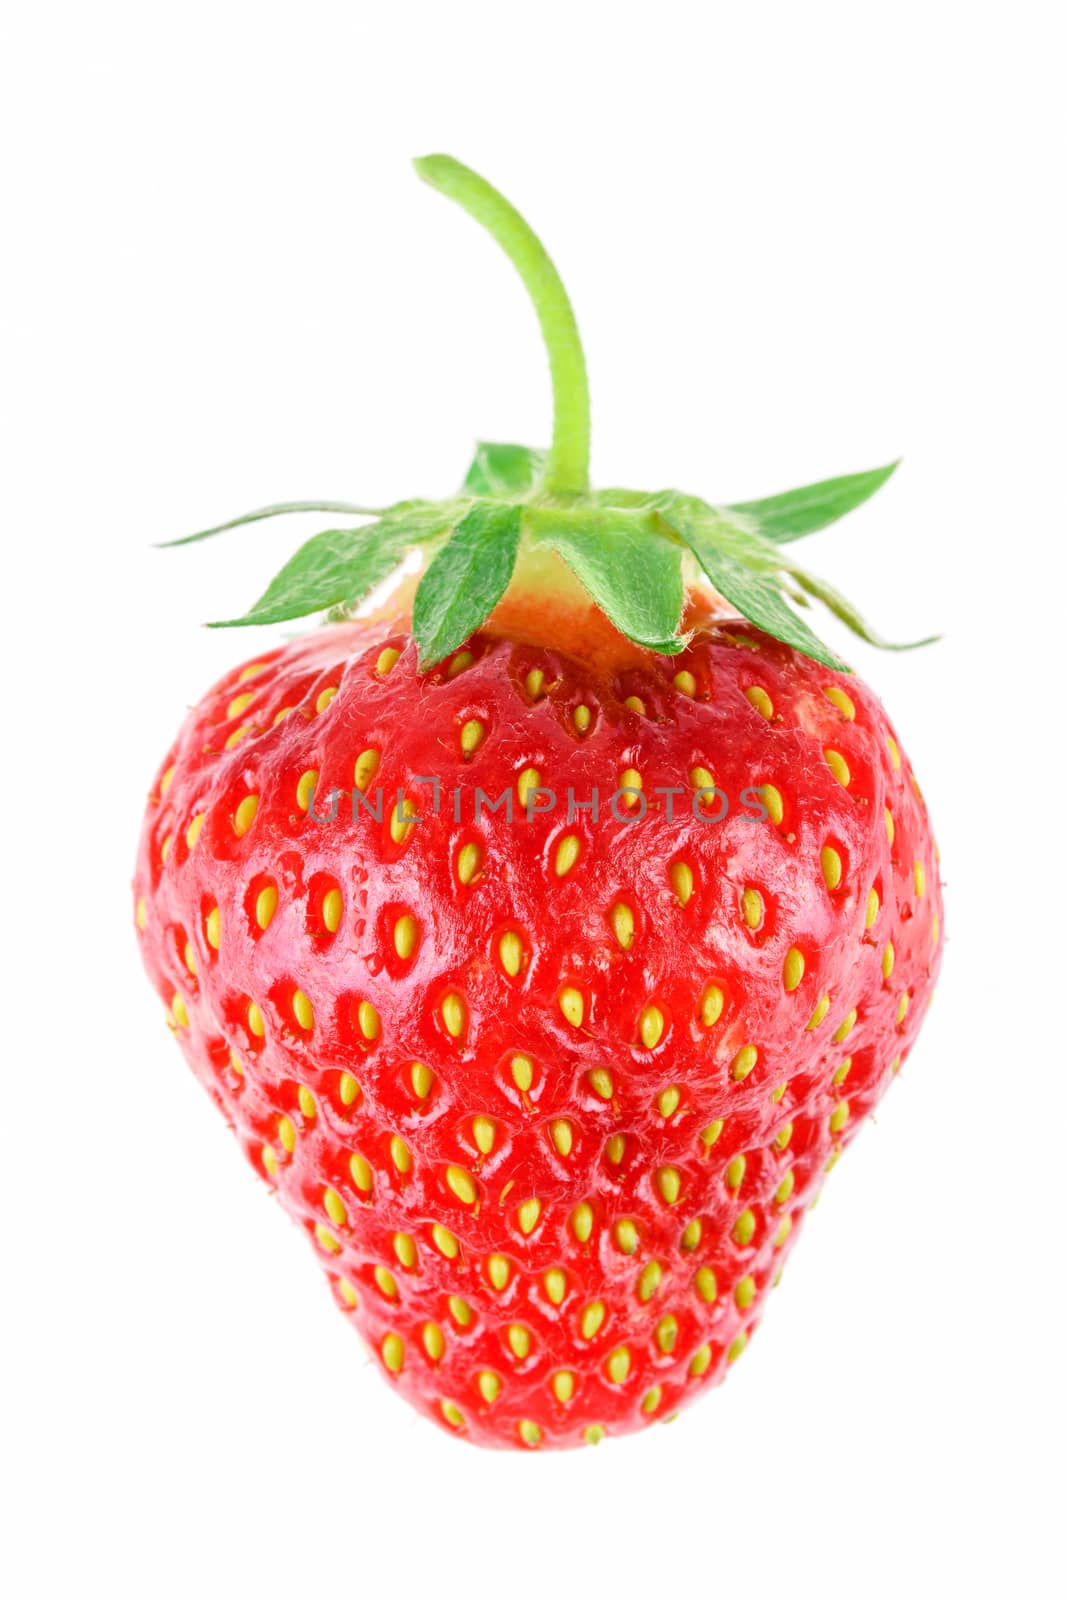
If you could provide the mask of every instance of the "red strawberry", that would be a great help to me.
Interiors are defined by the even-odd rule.
[[[830,595],[781,554],[781,545],[858,503],[886,474],[869,474],[724,512],[679,495],[595,495],[585,488],[581,348],[566,326],[551,351],[559,399],[579,399],[546,462],[516,447],[482,447],[459,502],[393,508],[372,526],[317,535],[270,587],[253,621],[355,603],[410,544],[443,539],[408,612],[400,597],[378,621],[339,622],[234,671],[189,715],[150,798],[135,883],[143,956],[189,1062],[232,1124],[251,1161],[313,1241],[341,1303],[402,1393],[435,1420],[480,1444],[540,1446],[588,1442],[669,1416],[719,1377],[744,1346],[826,1171],[907,1056],[929,999],[940,955],[939,872],[922,798],[878,700],[823,648],[779,597],[780,574]],[[425,174],[487,220],[528,277],[531,235],[481,180],[439,157]],[[683,545],[760,630],[692,587],[682,614]]]

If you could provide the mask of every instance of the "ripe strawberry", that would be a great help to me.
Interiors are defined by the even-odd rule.
[[[538,290],[557,390],[557,438],[547,459],[515,447],[481,447],[459,501],[392,507],[371,526],[319,534],[288,564],[246,621],[355,605],[406,549],[426,540],[438,546],[409,611],[402,595],[374,620],[340,621],[232,671],[189,715],[150,795],[134,889],[143,955],[183,1050],[257,1169],[311,1238],[341,1304],[401,1392],[435,1421],[480,1444],[533,1446],[587,1443],[667,1417],[716,1380],[744,1347],[826,1172],[909,1053],[941,956],[937,861],[921,796],[881,706],[781,600],[781,572],[863,628],[848,605],[785,558],[781,546],[863,500],[887,474],[865,474],[725,511],[676,493],[595,495],[585,487],[584,367],[563,291],[535,240],[495,192],[457,164],[433,157],[422,172],[486,222]],[[693,583],[683,598],[682,549],[690,551],[746,621]]]

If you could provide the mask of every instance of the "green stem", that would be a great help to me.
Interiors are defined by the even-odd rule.
[[[545,472],[544,487],[560,493],[581,493],[588,488],[590,427],[588,383],[585,360],[572,306],[554,265],[536,235],[510,203],[482,177],[448,155],[431,155],[414,161],[415,170],[425,182],[460,205],[493,236],[515,266],[534,304],[547,350],[552,382],[554,410],[553,438]]]

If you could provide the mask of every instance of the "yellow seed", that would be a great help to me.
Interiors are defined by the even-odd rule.
[[[520,935],[514,931],[508,930],[501,935],[498,945],[498,949],[501,963],[506,973],[510,976],[517,976],[521,968],[523,960],[523,944]]]
[[[258,795],[250,794],[243,799],[236,809],[233,820],[233,827],[236,834],[241,837],[249,830],[255,818],[258,809],[259,801]]]
[[[769,720],[774,716],[773,704],[766,690],[759,686],[754,685],[745,690],[745,695],[750,703],[765,719]]]
[[[793,946],[787,953],[783,966],[783,985],[787,992],[794,992],[802,980],[805,969],[805,960],[801,951]]]
[[[892,847],[895,837],[895,827],[891,811],[888,806],[885,809],[885,823],[888,843]]]
[[[456,862],[456,875],[460,885],[466,885],[472,882],[480,869],[482,861],[482,851],[480,846],[472,841],[462,846],[457,855]]]
[[[857,1019],[857,1013],[854,1008],[846,1016],[832,1037],[834,1043],[843,1043],[852,1031]]]
[[[304,812],[308,811],[314,797],[318,778],[318,771],[314,769],[309,769],[303,773],[298,781],[296,791],[296,798],[299,809]]]
[[[473,1118],[472,1125],[472,1132],[474,1140],[481,1154],[486,1155],[492,1151],[495,1140],[496,1125],[492,1118],[482,1115]]]
[[[690,1252],[696,1249],[701,1242],[703,1231],[703,1226],[700,1218],[694,1218],[686,1227],[681,1235],[680,1245],[683,1250]]]
[[[774,1199],[777,1204],[784,1205],[792,1195],[795,1184],[795,1173],[791,1170],[784,1175],[775,1192]]]
[[[634,790],[641,791],[643,787],[643,781],[640,773],[637,769],[630,767],[619,773],[617,784],[617,789],[629,791]],[[623,797],[622,803],[628,810],[637,804],[637,795],[627,792]]]
[[[834,685],[824,687],[824,693],[827,698],[839,710],[846,721],[852,721],[855,717],[855,707],[853,702],[844,690]]]
[[[460,650],[453,658],[446,670],[446,678],[451,679],[457,676],[472,665],[474,660],[473,653],[468,650]]]
[[[254,700],[254,692],[245,692],[234,697],[227,706],[225,713],[225,720],[231,720],[239,716],[244,709]]]
[[[552,1386],[554,1395],[560,1403],[565,1404],[571,1400],[575,1391],[576,1380],[573,1372],[567,1371],[559,1371],[552,1377]]]
[[[519,804],[522,808],[526,808],[530,794],[535,789],[541,787],[541,774],[536,768],[528,767],[520,773],[516,783],[516,787]]]
[[[508,1327],[506,1335],[509,1346],[516,1359],[520,1361],[524,1360],[528,1357],[532,1343],[532,1337],[529,1329],[521,1324],[513,1324]]]
[[[880,900],[876,889],[872,887],[868,895],[865,917],[865,925],[867,929],[871,928],[878,917],[880,906]]]
[[[341,1247],[340,1243],[324,1224],[317,1223],[314,1230],[315,1236],[322,1249],[330,1253],[336,1253],[340,1251]]]
[[[755,1297],[756,1289],[755,1281],[750,1275],[746,1275],[735,1285],[734,1296],[735,1303],[740,1310],[748,1309]]]
[[[901,757],[899,748],[896,741],[891,735],[886,735],[886,744],[894,770],[899,770],[901,765]]]
[[[413,1269],[417,1262],[417,1251],[414,1239],[408,1234],[399,1232],[394,1234],[392,1242],[394,1253],[401,1266],[409,1270]]]
[[[843,871],[841,858],[837,850],[828,844],[822,847],[820,859],[823,878],[828,890],[833,891],[839,887]]]
[[[434,1244],[440,1253],[447,1259],[455,1259],[459,1253],[459,1243],[455,1236],[441,1224],[433,1224],[431,1231],[431,1236]]]
[[[895,962],[895,950],[892,941],[888,941],[883,953],[882,964],[882,972],[884,980],[888,981],[892,973]]]
[[[743,918],[747,926],[754,930],[760,927],[764,914],[764,901],[758,890],[748,886],[743,892],[741,904]]]
[[[483,741],[485,734],[485,728],[483,722],[473,718],[466,721],[462,726],[460,734],[460,744],[462,752],[467,756],[472,755]]]
[[[375,672],[381,676],[387,675],[395,665],[399,657],[400,652],[395,647],[386,647],[378,655],[375,666]]]
[[[673,1351],[677,1339],[678,1325],[676,1317],[669,1313],[661,1319],[656,1328],[655,1333],[656,1344],[662,1353],[669,1354]]]
[[[680,1195],[681,1189],[681,1176],[677,1168],[673,1166],[667,1165],[657,1169],[655,1176],[656,1186],[663,1201],[668,1205],[676,1203]]]
[[[648,1006],[642,1013],[639,1020],[639,1031],[643,1045],[649,1049],[655,1048],[662,1038],[665,1026],[665,1021],[662,1011],[654,1004]]]
[[[426,1099],[432,1088],[434,1080],[434,1075],[431,1069],[419,1062],[412,1062],[410,1069],[410,1079],[413,1091],[417,1098]]]
[[[551,1268],[544,1274],[543,1281],[546,1294],[551,1303],[558,1307],[566,1296],[567,1280],[565,1272],[560,1268]]]
[[[701,998],[701,1022],[706,1028],[715,1025],[722,1013],[724,1002],[723,991],[716,985],[712,984],[706,987]]]
[[[606,1307],[602,1301],[595,1301],[586,1306],[581,1313],[579,1325],[581,1337],[585,1340],[592,1340],[599,1331],[604,1321],[606,1313]]]
[[[394,1332],[390,1332],[385,1337],[382,1343],[381,1351],[384,1364],[390,1372],[397,1373],[404,1367],[404,1347],[402,1339]]]
[[[621,1346],[608,1357],[606,1364],[606,1375],[611,1383],[620,1384],[624,1382],[630,1372],[630,1352],[626,1346]]]
[[[728,1348],[726,1360],[730,1363],[734,1362],[740,1355],[746,1347],[748,1338],[747,1333],[742,1332],[737,1335]]]
[[[325,711],[337,693],[337,686],[328,686],[321,691],[315,702],[315,711],[320,714]]]
[[[347,1210],[341,1197],[333,1188],[328,1188],[324,1191],[323,1200],[324,1209],[331,1221],[339,1227],[343,1227],[347,1222]]]
[[[840,1086],[848,1076],[852,1063],[852,1057],[845,1057],[843,1061],[833,1075],[832,1082],[834,1086]]]
[[[398,1299],[398,1291],[396,1281],[392,1273],[383,1266],[379,1265],[374,1268],[373,1275],[377,1286],[384,1296],[391,1299]]]
[[[639,1242],[639,1237],[636,1225],[631,1219],[624,1218],[616,1221],[613,1230],[613,1235],[616,1245],[623,1254],[632,1255],[637,1249]]]
[[[573,1145],[573,1125],[566,1119],[557,1119],[551,1125],[551,1138],[556,1150],[560,1156],[565,1158],[570,1155]]]
[[[186,843],[190,851],[194,848],[206,817],[206,812],[200,812],[193,817],[186,831]]]
[[[751,1073],[758,1059],[758,1052],[755,1046],[745,1045],[738,1051],[733,1060],[731,1068],[731,1075],[735,1081],[742,1081]]]
[[[662,1267],[658,1261],[650,1261],[644,1266],[639,1275],[637,1287],[637,1297],[642,1302],[647,1302],[654,1296],[660,1284],[662,1277]]]
[[[371,1002],[364,1000],[359,1003],[357,1010],[357,1017],[358,1025],[363,1036],[368,1042],[372,1042],[380,1036],[380,1017],[375,1007]]]
[[[931,944],[936,947],[940,937],[940,916],[935,912],[931,921]]]
[[[354,785],[360,792],[364,792],[377,771],[380,763],[380,752],[372,747],[361,752],[354,765]]]
[[[445,1421],[453,1428],[460,1429],[465,1426],[465,1420],[460,1410],[451,1402],[443,1399],[440,1403],[441,1413]]]
[[[591,1206],[586,1202],[581,1202],[573,1211],[570,1218],[570,1225],[572,1233],[579,1243],[586,1243],[591,1236],[594,1220],[594,1214]]]
[[[183,956],[183,960],[189,972],[195,977],[197,972],[195,953],[192,944],[187,940],[184,947]]]
[[[709,1346],[705,1344],[696,1351],[690,1361],[688,1369],[689,1376],[698,1377],[708,1370],[711,1360],[711,1351]]]
[[[830,995],[823,995],[820,999],[806,1026],[807,1031],[812,1031],[818,1027],[824,1019],[830,1007]]]
[[[631,947],[634,936],[634,919],[632,909],[622,901],[611,907],[610,918],[613,932],[618,943],[622,949],[627,950]]]
[[[529,1057],[522,1055],[516,1055],[511,1062],[511,1073],[513,1081],[521,1093],[527,1093],[532,1085],[533,1075],[533,1064]]]
[[[229,1059],[232,1070],[240,1077],[244,1077],[244,1066],[235,1050],[231,1049]]]
[[[923,866],[921,862],[917,860],[914,863],[913,873],[915,890],[917,897],[922,898],[925,892],[925,874]]]
[[[582,1025],[584,1018],[584,999],[580,991],[572,986],[568,986],[561,991],[558,1002],[560,1010],[566,1021],[573,1027],[577,1028]]]
[[[774,1236],[773,1242],[775,1249],[780,1249],[786,1242],[792,1230],[793,1223],[791,1217],[787,1216],[782,1219]]]
[[[724,1180],[727,1187],[732,1190],[738,1189],[743,1179],[746,1167],[746,1159],[744,1155],[739,1153],[731,1159],[727,1167]]]
[[[645,715],[646,709],[645,704],[639,696],[635,695],[627,696],[624,702],[626,708],[638,715]]]
[[[169,856],[172,841],[172,837],[168,834],[163,840],[160,847],[160,861],[165,864]]]
[[[536,1447],[542,1440],[542,1430],[536,1422],[523,1418],[518,1424],[518,1431],[521,1439],[527,1446]]]
[[[520,1230],[525,1235],[530,1235],[536,1226],[541,1214],[541,1201],[535,1197],[525,1200],[518,1208],[517,1215]]]
[[[899,1028],[903,1023],[909,1006],[910,1000],[909,994],[905,991],[901,996],[896,1017],[896,1024]]]
[[[405,794],[391,810],[389,827],[391,840],[399,846],[406,841],[416,824],[415,818],[417,814],[409,803],[408,798]]]
[[[265,930],[269,925],[276,911],[278,900],[278,891],[276,886],[272,883],[261,889],[257,896],[255,906],[255,917],[257,925],[261,930]]]
[[[544,679],[544,673],[541,669],[533,668],[527,674],[525,680],[526,691],[533,700],[539,699],[543,691]]]
[[[280,708],[275,714],[272,720],[272,725],[276,725],[284,720],[290,715],[294,708],[292,705],[287,705]]]
[[[695,790],[712,790],[715,786],[715,780],[709,769],[698,765],[691,769],[689,774],[690,782]]]
[[[641,1409],[644,1414],[653,1414],[660,1404],[662,1397],[662,1388],[656,1384],[644,1396],[641,1403]]]
[[[296,1138],[295,1126],[289,1116],[283,1116],[279,1118],[278,1129],[278,1138],[287,1154],[292,1154],[295,1148]]]
[[[422,1342],[428,1358],[435,1363],[439,1362],[444,1354],[445,1346],[445,1337],[442,1329],[435,1323],[426,1323],[422,1331]]]
[[[409,1147],[399,1135],[395,1134],[390,1138],[390,1153],[394,1166],[399,1174],[404,1175],[411,1171],[412,1165],[412,1156]]]
[[[364,1194],[370,1194],[373,1189],[373,1174],[370,1165],[362,1155],[354,1152],[350,1155],[349,1164],[350,1173],[354,1184],[359,1191]]]
[[[175,770],[175,765],[171,764],[164,772],[161,777],[159,787],[159,791],[161,796],[166,794],[172,782]]]
[[[451,1191],[463,1204],[474,1205],[478,1195],[477,1187],[471,1176],[462,1168],[456,1165],[449,1165],[446,1171],[446,1181]]]
[[[556,850],[554,868],[556,876],[563,877],[572,869],[580,854],[580,842],[576,835],[568,834],[560,840]]]
[[[703,1129],[700,1136],[701,1141],[705,1148],[711,1148],[717,1141],[721,1134],[724,1124],[721,1119],[717,1119]]]
[[[770,784],[763,784],[757,791],[768,814],[768,818],[774,826],[780,826],[784,816],[784,804],[782,796],[778,788]]]
[[[851,774],[847,762],[841,753],[831,748],[826,748],[823,752],[824,758],[831,772],[837,781],[844,787],[849,787],[851,780]]]
[[[145,897],[141,896],[136,902],[135,915],[136,924],[139,930],[143,931],[146,927],[147,917]],[[213,947],[218,948],[217,943]]]
[[[688,903],[692,895],[694,882],[692,868],[686,862],[675,862],[670,869],[670,879],[678,904],[683,907]]]
[[[441,1016],[446,1030],[452,1038],[457,1039],[461,1037],[466,1026],[467,1012],[463,997],[453,992],[445,995],[441,1003]]]
[[[748,1245],[754,1236],[756,1224],[755,1216],[751,1210],[746,1209],[739,1215],[733,1230],[733,1237],[736,1243],[743,1247]]]
[[[695,695],[697,685],[694,675],[688,671],[684,670],[676,674],[673,679],[674,686],[682,693],[690,697]]]
[[[408,914],[404,914],[399,918],[394,926],[393,933],[394,948],[398,957],[402,960],[409,960],[414,950],[418,939],[418,928],[414,918]]]
[[[250,1032],[256,1037],[263,1038],[265,1031],[265,1026],[261,1011],[256,1003],[250,1001],[247,1012],[247,1024]]]
[[[356,1289],[348,1279],[341,1277],[338,1281],[338,1289],[341,1297],[347,1306],[354,1307],[358,1305],[358,1297]]]
[[[311,1030],[314,1022],[313,1009],[307,996],[299,989],[294,992],[291,1003],[293,1014],[298,1025],[302,1030],[307,1031]]]
[[[620,1132],[611,1136],[605,1144],[605,1156],[609,1164],[617,1166],[621,1163],[625,1149],[625,1137]]]
[[[662,1116],[669,1117],[677,1110],[681,1097],[680,1090],[677,1086],[671,1085],[661,1091],[657,1099],[657,1109]]]
[[[573,714],[573,722],[578,733],[583,735],[587,732],[591,722],[591,710],[583,704],[576,707]]]
[[[830,1118],[829,1125],[831,1133],[836,1134],[843,1128],[849,1119],[850,1111],[849,1103],[841,1100],[834,1108]]]
[[[776,1103],[781,1100],[787,1087],[787,1083],[781,1083],[772,1090],[770,1098],[772,1102]]]
[[[183,997],[176,990],[172,997],[171,1006],[171,1011],[175,1024],[180,1027],[189,1027],[189,1018],[186,1003]]]
[[[782,1129],[776,1134],[774,1141],[776,1148],[780,1151],[786,1150],[791,1140],[793,1132],[793,1125],[791,1122],[784,1125]]]

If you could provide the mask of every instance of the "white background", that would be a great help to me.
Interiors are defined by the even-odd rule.
[[[11,1596],[613,1595],[1053,1595],[1062,1579],[1064,1059],[1062,591],[1064,516],[1062,79],[1049,5],[391,4],[112,4],[12,6],[2,43],[4,678],[3,982],[4,1512],[0,1565]],[[549,392],[533,319],[510,268],[471,222],[415,181],[407,160],[437,147],[480,167],[519,203],[552,248],[580,312],[593,379],[596,479],[743,499],[903,455],[904,468],[871,506],[811,543],[808,557],[897,638],[944,630],[945,643],[917,655],[881,656],[827,628],[889,704],[922,780],[943,847],[949,941],[940,995],[904,1076],[832,1180],[753,1346],[727,1383],[669,1428],[568,1456],[484,1455],[442,1436],[392,1396],[331,1304],[306,1246],[251,1177],[169,1039],[135,952],[127,891],[144,791],[184,707],[252,641],[197,628],[250,603],[303,529],[270,523],[185,552],[148,546],[253,504],[308,495],[384,501],[453,489],[476,437],[545,441]]]

